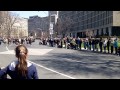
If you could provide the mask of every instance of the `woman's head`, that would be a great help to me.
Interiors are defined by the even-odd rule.
[[[28,48],[27,50],[26,46],[22,45],[18,45],[15,49],[16,56],[18,59],[22,56],[27,57],[28,52]]]
[[[18,73],[18,75],[25,77],[27,76],[27,63],[26,58],[27,60],[28,49],[23,45],[18,45],[15,49],[16,56],[18,59],[18,64],[16,66],[16,70]]]

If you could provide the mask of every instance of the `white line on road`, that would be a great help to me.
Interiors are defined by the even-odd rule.
[[[46,67],[39,64],[35,63],[31,61],[28,61],[36,65],[37,66],[38,66],[45,69],[50,71],[61,75],[71,79],[77,79],[75,78],[70,76],[59,72]],[[7,46],[6,47],[7,51],[10,51]]]
[[[28,61],[40,67],[53,72],[61,75],[72,79],[77,79],[75,78],[62,73],[56,71],[43,66],[39,64],[37,64],[31,61]]]
[[[7,51],[9,51],[8,47],[6,46]]]

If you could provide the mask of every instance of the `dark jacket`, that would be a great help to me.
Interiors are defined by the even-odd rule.
[[[11,78],[12,79],[38,79],[37,71],[35,66],[31,63],[27,61],[28,72],[27,77],[23,77],[18,75],[16,69],[15,71],[16,64],[17,66],[18,61],[13,61],[15,62],[10,63],[7,67],[1,70],[0,71],[0,77],[2,77],[4,75],[8,74]]]

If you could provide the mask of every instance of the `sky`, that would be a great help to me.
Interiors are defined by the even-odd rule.
[[[21,17],[25,18],[29,18],[29,16],[33,16],[37,15],[41,17],[45,17],[48,16],[48,11],[10,11],[16,13],[17,14]]]

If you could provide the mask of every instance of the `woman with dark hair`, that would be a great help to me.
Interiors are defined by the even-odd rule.
[[[10,79],[38,79],[38,76],[37,71],[35,66],[27,60],[28,53],[28,49],[23,45],[18,45],[15,49],[15,54],[18,59],[18,61],[15,61],[11,63],[5,68],[0,70],[0,77],[1,77],[7,74],[12,78]]]

